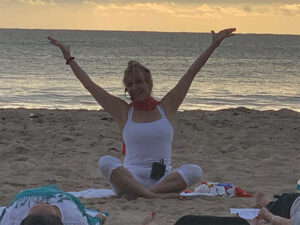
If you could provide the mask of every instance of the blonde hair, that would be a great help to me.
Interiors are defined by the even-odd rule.
[[[146,82],[151,84],[151,85],[153,84],[152,77],[150,70],[138,62],[133,60],[132,60],[128,62],[128,64],[127,69],[124,71],[123,84],[126,88],[128,82],[132,77],[136,75],[141,76],[143,76]]]

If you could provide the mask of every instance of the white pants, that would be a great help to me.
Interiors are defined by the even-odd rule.
[[[187,185],[189,187],[195,184],[200,181],[202,174],[202,169],[198,165],[192,164],[187,164],[180,167],[173,171],[166,171],[165,175],[159,180],[151,179],[151,168],[138,167],[134,166],[125,166],[118,158],[111,156],[102,156],[98,162],[98,166],[101,172],[116,194],[121,194],[113,186],[110,182],[110,177],[113,170],[123,165],[133,176],[138,183],[147,188],[152,186],[157,183],[161,182],[165,177],[174,172],[178,172],[183,179]]]

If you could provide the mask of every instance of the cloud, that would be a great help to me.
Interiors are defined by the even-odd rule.
[[[52,0],[18,0],[19,3],[23,3],[31,6],[40,6],[51,5],[53,6],[57,4]]]
[[[98,4],[131,4],[138,3],[143,4],[151,2],[152,3],[157,3],[159,4],[165,2],[177,4],[183,4],[198,5],[207,4],[214,5],[218,4],[219,5],[236,5],[240,4],[240,5],[244,4],[261,5],[266,5],[276,3],[283,4],[299,4],[299,0],[250,0],[252,1],[246,0],[225,0],[227,1],[221,0],[38,0],[23,0],[21,1],[30,2],[43,2],[47,3],[52,2],[56,4],[80,4],[87,1],[92,2]],[[6,2],[15,3],[20,2],[20,0],[0,0],[0,4],[2,2]]]
[[[113,3],[107,4],[96,4],[89,1],[85,1],[85,5],[86,4],[94,5],[96,10],[98,10],[99,13],[103,13],[105,11],[109,12],[113,11],[118,14],[131,13],[135,12],[138,13],[145,13],[150,12],[148,13],[154,12],[164,14],[174,14],[176,6],[172,3],[159,3],[161,4],[148,2],[146,3],[135,3],[120,5],[122,4],[111,4]]]
[[[113,13],[117,15],[135,14],[140,15],[145,13],[150,15],[154,13],[161,14],[168,16],[180,17],[193,18],[211,18],[232,17],[263,16],[283,14],[286,15],[291,15],[299,12],[299,4],[287,5],[237,5],[229,6],[209,4],[201,4],[196,6],[192,5],[183,5],[170,2],[158,3],[153,2],[139,3],[116,4],[116,3],[99,4],[94,1],[85,0],[84,3],[95,9],[95,13],[104,14]]]
[[[264,0],[260,0],[258,5],[258,0],[249,1],[239,0],[230,0],[226,1],[216,0],[207,1],[195,0],[172,0],[172,2],[163,2],[156,0],[136,0],[132,1],[128,0],[0,0],[3,1],[14,1],[34,7],[56,6],[62,8],[73,10],[77,12],[86,10],[96,15],[104,15],[111,16],[115,15],[146,16],[148,17],[158,15],[172,18],[176,17],[181,18],[202,18],[213,19],[234,17],[275,16],[286,16],[290,17],[300,15],[300,4],[292,3],[296,0],[287,0],[283,3],[276,0]],[[232,4],[228,4],[228,2],[232,2]]]
[[[286,15],[291,16],[300,15],[300,4],[288,4],[286,5],[280,6],[281,13],[282,12],[286,14]]]

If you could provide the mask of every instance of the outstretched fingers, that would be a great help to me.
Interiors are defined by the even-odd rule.
[[[49,41],[50,39],[50,43],[57,46],[59,45],[59,41],[49,36],[48,39]]]
[[[48,37],[47,36],[48,40],[52,41],[56,41],[56,40],[49,36]]]
[[[232,33],[236,31],[236,28],[229,28],[224,30],[223,30],[227,38],[228,37],[233,36],[236,34]]]
[[[211,31],[212,35],[213,44],[214,43],[215,43],[217,47],[225,38],[232,36],[234,36],[233,32],[236,31],[236,28],[228,28],[223,30],[222,30],[217,33],[216,34],[214,30]]]
[[[50,43],[61,48],[69,49],[71,47],[68,45],[66,45],[62,43],[62,42],[55,39],[51,37],[48,37],[48,40],[50,40]]]
[[[71,57],[70,52],[70,47],[69,45],[65,45],[65,44],[49,36],[50,37],[47,37],[51,44],[60,48],[63,54],[65,59],[67,60],[68,59]]]
[[[236,35],[232,33],[236,31],[236,28],[229,28],[227,29],[222,30],[217,34],[219,34],[224,37],[229,37],[234,35]]]
[[[236,28],[226,28],[228,29],[224,29],[223,31],[228,34],[233,32],[236,31]]]

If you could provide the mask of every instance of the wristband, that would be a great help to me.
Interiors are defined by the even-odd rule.
[[[66,60],[66,65],[69,65],[70,61],[75,59],[75,57],[70,57],[70,58]]]

